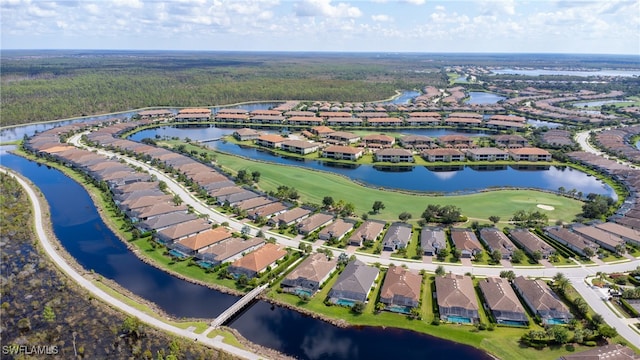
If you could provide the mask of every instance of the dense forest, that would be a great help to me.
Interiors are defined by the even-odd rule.
[[[81,56],[21,56],[3,59],[1,66],[2,80],[2,107],[0,114],[2,125],[9,125],[126,110],[152,106],[213,106],[248,101],[301,99],[306,100],[373,101],[388,98],[395,94],[395,90],[421,88],[426,84],[443,85],[446,78],[439,68],[430,63],[398,58],[319,56],[252,55],[224,54],[186,54],[172,53],[163,55],[126,56],[122,54]]]

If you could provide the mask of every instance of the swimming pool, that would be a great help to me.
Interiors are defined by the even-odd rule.
[[[447,316],[447,321],[449,322],[467,324],[471,324],[472,322],[470,318],[458,316]]]

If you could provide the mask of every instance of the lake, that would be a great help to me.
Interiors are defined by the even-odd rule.
[[[465,101],[465,103],[474,105],[478,105],[495,104],[502,100],[506,100],[506,97],[497,94],[486,92],[469,92],[469,99]]]

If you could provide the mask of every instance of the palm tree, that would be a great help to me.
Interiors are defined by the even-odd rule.
[[[568,287],[570,283],[569,281],[563,273],[558,273],[553,277],[554,283],[554,284],[559,291],[563,294],[565,294],[566,290]]]

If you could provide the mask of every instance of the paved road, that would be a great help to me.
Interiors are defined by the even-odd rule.
[[[167,184],[170,190],[181,197],[185,203],[191,205],[197,212],[208,215],[211,219],[219,223],[227,221],[232,229],[240,231],[245,224],[239,221],[230,218],[212,209],[195,197],[172,177],[151,167],[145,163],[100,149],[90,148],[80,143],[81,133],[70,138],[69,142],[76,146],[98,151],[98,153],[107,156],[115,156],[143,169]],[[549,278],[560,272],[577,283],[589,276],[593,276],[598,272],[612,273],[630,271],[640,266],[640,259],[630,260],[626,259],[618,263],[592,266],[579,265],[568,267],[518,267],[508,268],[518,275]],[[379,256],[359,253],[353,254],[360,260],[367,263],[378,263],[385,265],[402,263],[411,269],[433,271],[441,264],[418,261],[383,258]],[[450,264],[442,264],[447,272],[458,274],[470,273],[474,275],[487,276],[498,276],[505,268],[501,266],[470,266]],[[626,328],[630,330],[624,320],[617,317],[608,307],[604,306],[600,298],[587,295],[584,300],[593,308],[604,317],[609,325],[618,329]],[[272,237],[276,239],[278,243],[295,248],[299,245],[300,237],[291,239],[274,232],[267,231],[265,234],[267,238]],[[633,344],[640,344],[637,333],[619,330],[620,334]],[[252,227],[251,234],[255,235],[259,229]],[[330,249],[337,253],[344,252],[343,249]],[[579,291],[582,295],[583,287]],[[314,244],[314,248],[320,247]]]
[[[55,247],[45,232],[43,224],[43,213],[35,191],[30,184],[10,171],[0,168],[0,171],[11,174],[19,183],[23,187],[31,202],[34,212],[34,217],[36,233],[38,239],[42,247],[50,258],[64,273],[81,286],[98,298],[112,306],[132,316],[135,316],[143,322],[170,333],[187,338],[192,339],[209,346],[232,354],[241,358],[255,360],[263,358],[251,352],[223,343],[220,338],[209,338],[205,336],[206,332],[202,334],[196,334],[190,331],[173,326],[163,322],[113,297],[99,288],[68,264],[63,257],[56,252]]]

